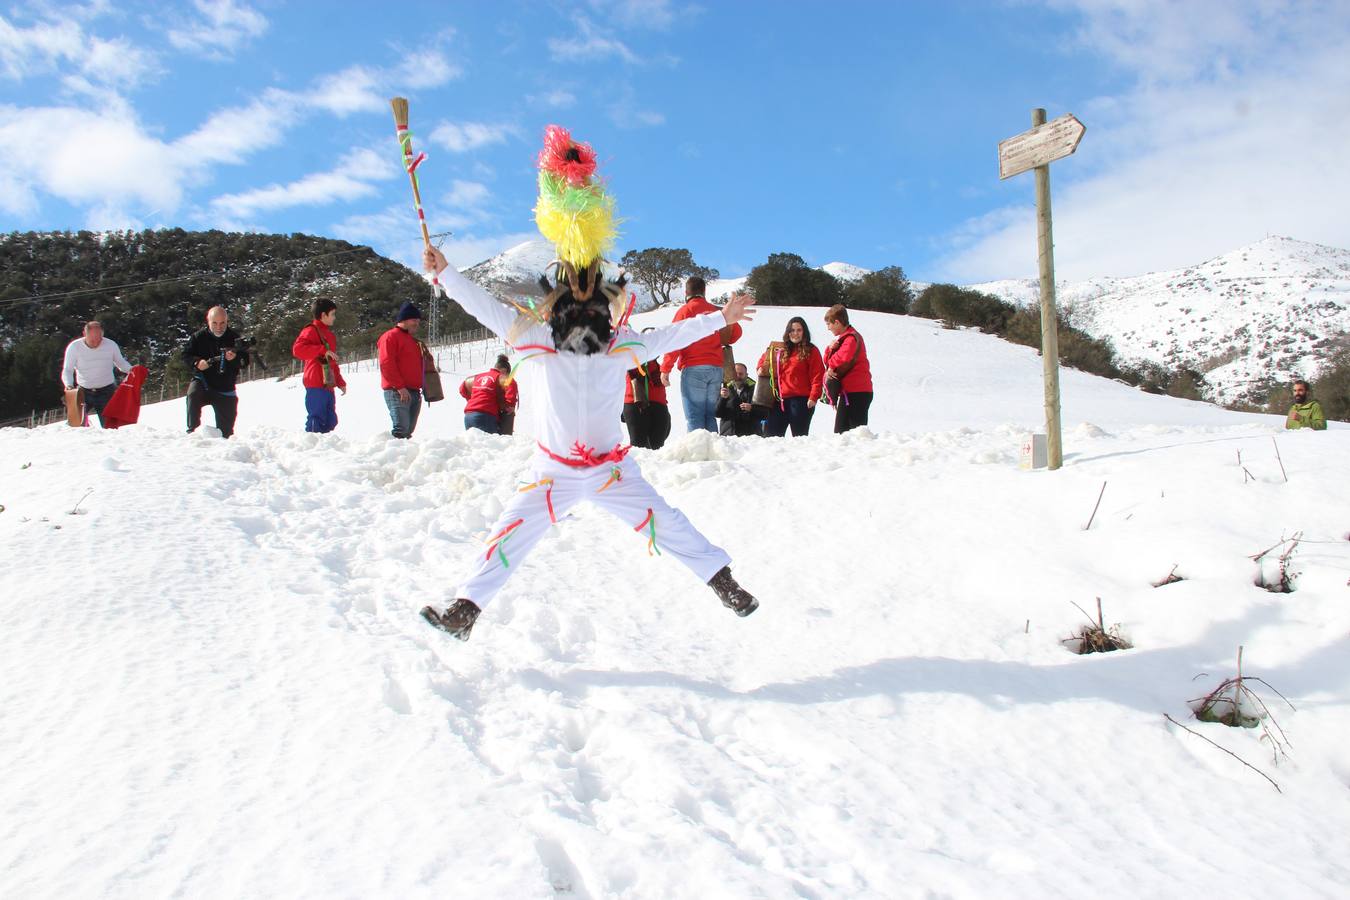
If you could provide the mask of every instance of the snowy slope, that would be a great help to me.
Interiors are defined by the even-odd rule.
[[[523,471],[530,441],[461,433],[458,405],[431,407],[412,442],[391,442],[374,372],[353,366],[336,434],[304,435],[296,380],[245,384],[236,439],[181,435],[182,401],[147,408],[141,424],[114,432],[50,427],[0,430],[0,768],[0,897],[204,897],[1162,897],[1222,890],[1226,897],[1336,897],[1350,880],[1342,845],[1350,824],[1349,488],[1342,476],[1350,428],[1286,434],[1276,419],[1156,396],[1066,371],[1066,467],[1058,473],[1019,471],[1016,447],[1039,416],[1039,360],[1031,350],[920,320],[860,313],[878,377],[872,429],[833,437],[822,410],[808,439],[676,437],[661,452],[635,451],[648,478],[736,559],[736,574],[764,600],[756,615],[739,621],[670,558],[649,556],[629,526],[585,507],[539,546],[461,645],[416,618],[423,602],[441,603]],[[1267,693],[1290,747],[1279,766],[1257,732],[1194,723],[1185,704],[1232,673],[1239,644],[1247,673],[1264,677],[1299,708],[1293,712]],[[1098,596],[1137,648],[1103,657],[1075,657],[1060,645]],[[1277,596],[1255,587],[1253,555],[1298,530],[1307,539],[1290,558],[1298,590]],[[797,310],[764,310],[737,351],[748,360]],[[1277,780],[1283,794],[1231,757],[1165,721],[1166,712]],[[493,346],[441,362],[458,376],[482,369]],[[1185,582],[1153,588],[1174,566]]]
[[[1100,278],[1057,285],[1057,296],[1071,323],[1092,335],[1109,339],[1125,362],[1152,361],[1173,368],[1184,365],[1204,373],[1218,402],[1264,402],[1263,383],[1269,379],[1287,381],[1299,376],[1314,377],[1313,356],[1336,335],[1350,331],[1350,251],[1279,237],[1272,237],[1186,269],[1126,278]],[[1039,283],[1029,279],[986,283],[970,286],[1022,305],[1039,304]]]

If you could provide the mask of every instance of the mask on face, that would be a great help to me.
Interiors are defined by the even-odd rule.
[[[585,355],[604,352],[612,339],[614,312],[627,279],[621,277],[615,282],[603,283],[598,262],[579,272],[567,263],[561,263],[557,269],[557,286],[551,285],[546,278],[541,278],[540,284],[550,294],[545,304],[549,311],[548,320],[556,350]]]

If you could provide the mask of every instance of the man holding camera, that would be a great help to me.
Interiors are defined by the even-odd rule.
[[[209,310],[206,317],[207,327],[194,335],[182,351],[181,357],[189,367],[193,376],[187,392],[187,430],[190,434],[200,425],[203,407],[209,403],[213,408],[217,427],[225,439],[233,434],[237,411],[236,380],[241,369],[249,364],[249,356],[245,341],[233,330],[228,327],[228,315],[224,307],[216,306]]]

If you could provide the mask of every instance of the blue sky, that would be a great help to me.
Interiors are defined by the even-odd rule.
[[[156,4],[97,0],[85,3],[11,2],[0,8],[0,230],[169,227],[299,231],[363,243],[409,263],[420,241],[386,99],[408,96],[416,147],[429,155],[419,174],[429,219],[453,262],[466,266],[535,234],[533,163],[545,124],[559,123],[595,146],[625,222],[619,248],[685,247],[726,276],[742,275],[773,252],[794,252],[816,265],[838,260],[870,268],[900,264],[913,279],[970,282],[1036,274],[1032,176],[998,181],[996,143],[1029,127],[1032,107],[1077,115],[1089,129],[1076,155],[1052,166],[1058,273],[1067,278],[1136,274],[1194,263],[1273,233],[1350,248],[1350,1],[1062,0],[991,2],[676,2],[668,0],[328,3],[219,0]]]

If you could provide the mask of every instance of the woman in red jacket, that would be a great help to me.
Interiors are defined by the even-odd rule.
[[[332,330],[336,315],[336,303],[328,299],[315,300],[313,308],[313,321],[300,332],[293,345],[293,356],[304,362],[302,382],[306,392],[305,401],[307,416],[305,431],[310,432],[326,433],[332,431],[338,423],[334,389],[338,389],[345,395],[347,386],[339,367],[336,338]]]
[[[805,436],[808,432],[815,407],[821,395],[824,372],[824,366],[820,352],[811,341],[808,326],[803,318],[794,316],[788,321],[781,346],[772,346],[760,358],[758,366],[761,377],[767,372],[774,389],[775,403],[770,407],[765,429],[766,436],[784,436],[790,425],[793,436]]]
[[[860,334],[850,326],[847,309],[840,303],[826,311],[825,323],[835,338],[824,355],[826,399],[836,407],[834,432],[839,433],[868,424],[868,413],[873,396],[873,386],[865,346]]]

